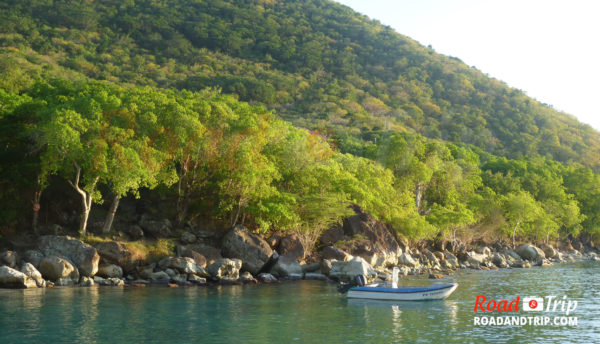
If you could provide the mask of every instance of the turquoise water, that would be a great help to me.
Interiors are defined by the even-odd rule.
[[[349,300],[337,293],[335,285],[316,281],[289,282],[276,285],[247,286],[199,287],[173,289],[157,287],[141,288],[66,288],[19,290],[0,290],[0,343],[38,343],[42,342],[77,343],[373,343],[527,343],[531,342],[558,343],[600,343],[600,263],[571,263],[546,268],[514,269],[491,271],[462,271],[452,277],[461,285],[446,301],[414,302],[408,303],[380,301]],[[569,299],[579,301],[576,310],[570,315],[578,318],[578,326],[475,326],[473,322],[475,297],[481,294],[497,299],[511,299],[517,296],[567,295]],[[533,313],[520,311],[518,315],[528,316]],[[404,284],[415,284],[419,281],[409,281]],[[546,313],[552,317],[561,313]]]

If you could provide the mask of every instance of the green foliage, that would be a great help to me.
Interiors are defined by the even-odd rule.
[[[415,239],[450,235],[458,230],[475,235],[483,226],[503,235],[545,239],[583,234],[600,237],[600,136],[595,130],[452,58],[443,56],[335,2],[320,0],[278,2],[234,1],[169,1],[106,1],[84,2],[9,0],[0,4],[0,166],[0,224],[12,223],[30,208],[31,198],[49,185],[73,180],[81,169],[80,186],[100,204],[107,196],[140,196],[140,191],[159,187],[175,205],[179,224],[205,216],[228,225],[242,223],[261,233],[276,230],[304,233],[304,240],[311,243],[326,228],[350,214],[349,204],[356,204],[403,235]]]

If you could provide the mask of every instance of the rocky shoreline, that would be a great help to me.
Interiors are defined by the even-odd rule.
[[[201,231],[184,231],[172,255],[153,262],[137,257],[125,241],[103,241],[93,246],[75,238],[63,235],[47,235],[39,237],[33,246],[24,250],[7,250],[0,252],[0,288],[38,288],[60,286],[123,286],[142,287],[150,284],[167,285],[171,287],[186,286],[205,286],[218,284],[275,283],[282,280],[312,279],[326,281],[350,280],[357,274],[365,275],[369,281],[391,281],[392,267],[398,265],[401,276],[424,275],[430,278],[442,278],[460,269],[486,270],[504,268],[528,268],[532,266],[547,266],[557,263],[585,260],[600,261],[597,248],[579,244],[579,250],[568,245],[569,250],[559,250],[548,244],[537,247],[529,243],[522,244],[513,249],[505,245],[453,245],[443,242],[431,242],[420,247],[409,247],[408,242],[396,239],[385,226],[357,208],[356,215],[347,218],[343,223],[325,232],[320,239],[322,248],[318,254],[307,258],[303,243],[297,235],[274,235],[266,239],[249,231],[242,226],[237,226],[224,233]]]

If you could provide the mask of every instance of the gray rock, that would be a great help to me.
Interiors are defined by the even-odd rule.
[[[445,253],[444,251],[445,260],[450,267],[450,268],[455,269],[459,268],[459,262],[457,257],[453,254],[447,251]]]
[[[201,254],[189,248],[184,247],[180,247],[179,250],[181,256],[184,257],[192,258],[196,264],[197,265],[203,268],[206,267],[207,263],[207,259]]]
[[[180,241],[184,244],[191,244],[196,242],[197,240],[197,238],[193,233],[185,231],[182,235],[181,234]]]
[[[203,267],[210,265],[216,261],[222,259],[223,257],[220,250],[214,247],[202,244],[195,244],[193,245],[188,245],[182,250],[181,255],[187,257],[195,259],[195,257],[187,254],[188,250],[196,252],[200,254],[205,258],[206,262]],[[197,263],[199,265],[203,265]]]
[[[40,251],[36,250],[27,250],[23,255],[23,260],[32,264],[36,269],[39,268],[40,263],[44,256]]]
[[[55,281],[57,285],[72,285],[78,283],[80,274],[77,268],[67,260],[63,258],[55,256],[48,256],[41,261],[39,270],[44,278]]]
[[[557,255],[557,251],[554,249],[552,245],[548,244],[542,244],[540,247],[540,248],[544,253],[546,258],[553,258]]]
[[[313,264],[309,264],[301,265],[302,272],[305,273],[312,272],[316,272],[320,270],[320,264],[318,263],[311,263]]]
[[[325,275],[320,273],[309,272],[304,274],[304,279],[309,280],[314,280],[327,281],[328,279],[329,278]]]
[[[85,276],[82,276],[79,283],[81,287],[90,287],[95,285],[94,278],[89,277]]]
[[[182,273],[188,274],[192,274],[201,275],[205,274],[204,269],[195,263],[194,259],[187,257],[168,257],[160,260],[158,264],[160,268],[165,269],[169,268],[174,269]]]
[[[140,226],[136,225],[133,225],[128,228],[127,233],[133,241],[134,240],[139,240],[143,238],[144,236],[144,232],[142,228]]]
[[[37,287],[36,281],[25,274],[19,271],[14,269],[7,266],[0,266],[0,287],[5,288],[33,288]]]
[[[42,274],[37,270],[33,264],[29,263],[24,263],[22,267],[21,268],[21,272],[23,273],[36,282],[37,287],[45,287],[46,283],[42,276]]]
[[[275,276],[282,277],[290,276],[292,274],[302,274],[302,269],[300,265],[296,259],[295,255],[280,255],[275,265],[272,270],[272,272]]]
[[[231,259],[225,258],[220,260],[219,260],[212,264],[207,268],[208,273],[216,280],[233,281],[237,281],[239,278],[239,272],[243,265],[241,259]]]
[[[160,284],[167,284],[170,282],[171,278],[166,272],[162,271],[157,271],[159,272],[154,272],[149,275],[149,278],[151,283]]]
[[[19,261],[19,258],[17,252],[8,250],[1,253],[0,254],[0,264],[4,264],[9,267],[14,269],[15,268],[16,268]]]
[[[250,272],[244,271],[240,276],[240,280],[245,283],[254,282],[256,282],[256,280],[252,275]]]
[[[104,263],[105,262],[115,264],[119,266],[123,269],[124,273],[129,273],[133,272],[140,263],[139,258],[138,260],[125,244],[119,242],[113,241],[108,242],[103,242],[96,245],[96,248]]]
[[[102,277],[98,276],[94,276],[93,279],[94,282],[98,284],[99,284],[103,283],[105,279]]]
[[[484,254],[480,254],[472,251],[467,253],[467,263],[473,268],[477,268],[481,266],[485,266],[489,259],[489,256],[488,256]]]
[[[422,253],[426,258],[430,266],[434,267],[439,265],[439,261],[435,255],[430,251],[426,249],[424,249]]]
[[[324,248],[323,249],[321,253],[321,258],[324,259],[332,260],[347,261],[352,260],[353,256],[342,250],[333,246],[328,246]]]
[[[544,252],[540,249],[530,244],[520,244],[515,250],[515,251],[522,259],[526,260],[535,261],[539,259],[537,258],[545,258],[545,256]]]
[[[405,252],[401,254],[398,260],[398,264],[401,265],[403,265],[411,267],[418,267],[420,264],[416,261],[414,259],[411,255]]]
[[[174,269],[167,268],[167,269],[163,271],[172,278],[170,279],[172,279],[176,276],[178,275],[177,271],[173,270]]]
[[[332,261],[332,267],[329,273],[329,277],[334,278],[340,280],[349,280],[353,279],[357,275],[363,275],[369,280],[373,280],[377,277],[377,273],[363,258],[359,257],[355,257],[351,260],[346,262],[342,261]]]
[[[358,205],[353,205],[352,207],[356,215],[346,218],[343,223],[344,234],[352,239],[358,236],[366,237],[366,242],[354,246],[350,249],[346,249],[350,254],[364,258],[370,264],[375,267],[379,267],[383,268],[396,265],[399,257],[403,253],[396,239],[386,225],[366,213]]]
[[[194,274],[189,274],[187,280],[192,283],[201,285],[206,284],[206,278],[200,277]]]
[[[95,282],[102,286],[123,286],[126,284],[125,283],[122,279],[116,278],[105,278],[107,279],[103,279],[98,282]],[[95,277],[94,280],[95,281],[96,281]]]
[[[147,233],[152,236],[157,237],[170,237],[172,234],[172,226],[171,222],[167,219],[157,220],[153,219],[149,214],[143,214],[140,220],[139,225],[144,231],[144,233]]]
[[[266,273],[260,273],[258,276],[258,278],[261,282],[266,283],[274,283],[278,281],[276,277],[275,278],[272,274]]]
[[[278,245],[278,250],[277,250],[280,255],[292,256],[297,259],[303,259],[305,255],[305,248],[299,238],[296,234],[291,234],[280,239]]]
[[[100,265],[97,275],[107,278],[121,278],[123,275],[123,271],[121,267],[114,264],[102,264],[104,265]]]
[[[507,257],[510,257],[517,261],[522,260],[521,256],[516,252],[513,250],[509,249],[504,251],[504,255]]]
[[[245,227],[238,225],[226,233],[222,242],[223,253],[226,257],[231,258],[241,259],[243,265],[243,269],[252,273],[253,274],[257,274],[270,259],[273,254],[273,251],[266,241],[261,237],[246,230]]]
[[[492,263],[496,265],[497,267],[501,268],[505,268],[509,267],[505,257],[501,253],[495,252],[492,257]]]
[[[321,273],[325,274],[325,275],[329,276],[331,270],[333,265],[332,262],[336,260],[333,260],[323,259],[320,263],[320,269]]]
[[[97,273],[100,257],[95,248],[74,238],[67,236],[61,236],[47,235],[39,238],[38,243],[40,250],[46,257],[51,256],[59,256],[67,258],[76,266],[81,276],[92,276]]]
[[[484,247],[480,247],[475,250],[476,253],[481,254],[488,256],[491,256],[492,252],[491,251],[487,246],[482,246]]]
[[[178,274],[174,276],[173,275],[172,280],[176,283],[182,285],[183,285],[187,284],[188,280],[188,279],[187,275],[184,275]]]

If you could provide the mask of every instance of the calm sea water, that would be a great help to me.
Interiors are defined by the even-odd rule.
[[[576,343],[600,343],[600,263],[565,264],[547,268],[518,269],[491,271],[462,271],[453,276],[460,286],[448,300],[410,303],[379,301],[349,300],[337,293],[335,285],[316,281],[289,282],[276,285],[178,288],[66,288],[23,290],[0,290],[0,343],[39,343],[46,342],[69,343],[366,343]],[[565,295],[578,302],[578,308],[570,315],[578,317],[578,326],[508,326],[486,327],[473,325],[475,296],[480,294],[497,299],[511,299],[517,296]],[[533,313],[520,311],[518,315],[528,316]],[[415,284],[420,281],[408,281],[404,284]],[[549,313],[552,317],[560,313]]]

